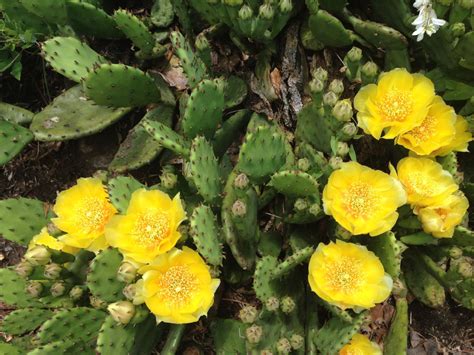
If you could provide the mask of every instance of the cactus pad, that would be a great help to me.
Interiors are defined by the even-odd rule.
[[[87,96],[100,105],[105,105],[115,107],[125,107],[142,106],[160,101],[160,93],[153,80],[149,75],[136,68],[120,64],[102,64],[89,74],[84,82],[84,90]]]
[[[44,42],[42,46],[42,50],[45,58],[54,70],[74,81],[78,82],[86,78],[89,73],[92,72],[95,66],[106,62],[105,58],[98,54],[86,44],[72,37],[55,37]]]
[[[42,111],[34,116],[32,124],[30,128],[34,134],[36,139],[42,141],[52,141],[74,139],[93,134],[101,131],[125,115],[131,109],[127,108],[119,108],[115,109],[95,104],[92,100],[88,100],[85,95],[80,86],[75,86],[54,99],[54,101]]]
[[[90,267],[90,271],[87,276],[87,285],[92,295],[107,302],[113,302],[118,301],[124,298],[122,291],[126,284],[117,280],[117,272],[122,262],[122,257],[119,251],[115,249],[106,249],[98,254],[91,263]]]
[[[0,166],[7,163],[23,150],[23,149],[33,138],[33,134],[27,129],[15,123],[13,123],[0,119]]]
[[[230,108],[236,106],[240,104],[244,101],[247,96],[248,90],[246,82],[242,79],[236,76],[230,76],[224,80],[224,102],[225,108]]]
[[[210,328],[214,342],[214,347],[217,354],[243,354],[247,353],[245,346],[245,340],[243,336],[237,336],[235,335],[245,334],[246,325],[238,320],[230,319],[216,319],[211,324]]]
[[[25,291],[27,284],[26,280],[18,275],[17,273],[9,269],[4,268],[0,270],[0,300],[8,305],[19,307],[41,307],[42,305],[28,293]]]
[[[30,111],[20,107],[6,103],[1,102],[0,105],[0,119],[2,119],[9,122],[14,123],[21,125],[29,124],[33,120],[34,113]]]
[[[152,56],[155,43],[155,39],[152,33],[148,29],[146,25],[137,17],[131,13],[125,10],[117,10],[114,14],[114,19],[116,23],[118,28],[124,33],[126,37],[130,39],[136,47],[140,49],[145,56]]]
[[[52,311],[45,309],[28,308],[24,308],[13,311],[4,318],[0,326],[0,331],[7,334],[12,335],[21,335],[33,331],[37,328],[47,320],[52,317],[53,313]]]
[[[182,126],[185,136],[191,139],[198,135],[202,135],[209,139],[213,137],[218,127],[222,120],[222,116],[224,107],[224,95],[222,91],[221,84],[216,80],[202,80],[193,90],[187,101],[182,121]]]
[[[28,355],[56,355],[60,354],[77,355],[95,355],[94,348],[91,343],[75,342],[69,339],[67,340],[54,341],[44,345],[42,345],[29,352]]]
[[[17,199],[8,199],[0,201],[0,235],[7,239],[26,246],[35,235],[39,234],[42,228],[48,224],[48,211],[46,205],[39,200],[23,198],[19,198]]]
[[[400,298],[396,300],[396,312],[391,324],[389,332],[386,336],[384,340],[384,354],[391,355],[406,354],[407,350],[408,328],[408,306],[406,298]]]
[[[336,47],[342,47],[350,45],[352,42],[351,32],[346,29],[340,20],[323,10],[319,10],[316,14],[312,14],[309,19],[309,26],[315,38],[327,46]]]
[[[270,256],[265,256],[257,261],[254,275],[254,279],[253,286],[257,297],[260,301],[265,302],[268,298],[273,297],[279,297],[282,291],[281,283],[278,282],[278,280],[272,280],[273,271],[277,268],[278,264],[277,258]]]
[[[225,153],[231,144],[239,137],[242,130],[248,122],[251,112],[247,110],[240,110],[223,122],[221,126],[216,132],[213,139],[213,143],[214,151],[217,157],[222,157]]]
[[[67,15],[65,3],[65,0],[40,0],[42,1],[34,0],[19,0],[20,4],[26,9],[30,12],[41,18],[45,21],[53,25],[63,25],[67,23]]]
[[[97,347],[96,349],[99,354],[129,354],[133,346],[136,329],[133,325],[124,326],[117,323],[110,315],[106,317],[100,329],[97,341]]]
[[[314,177],[304,172],[298,171],[282,171],[275,174],[271,177],[270,185],[273,187],[279,192],[287,196],[295,197],[296,196],[307,196],[319,193],[318,192],[318,183]]]
[[[110,197],[111,201],[120,213],[125,214],[127,210],[131,196],[135,190],[146,187],[138,181],[131,177],[120,176],[110,180],[108,184],[108,190]]]
[[[212,147],[204,137],[196,137],[192,143],[190,157],[190,169],[192,178],[200,195],[209,203],[215,203],[219,200],[221,191],[223,186],[218,162],[214,154]]]
[[[171,128],[167,126],[160,122],[153,121],[146,119],[140,123],[150,135],[164,147],[173,151],[178,154],[182,155],[186,157],[190,155],[190,148],[191,144],[183,137],[177,133]]]
[[[223,254],[222,253],[222,246],[219,240],[219,231],[216,222],[216,218],[210,208],[204,205],[202,205],[194,209],[194,210],[190,220],[191,232],[194,244],[196,245],[198,251],[210,265],[217,266],[222,265]]]
[[[23,351],[21,348],[12,344],[1,342],[0,343],[0,353],[4,354],[13,355],[21,355]]]
[[[280,169],[286,163],[286,156],[285,139],[280,133],[276,132],[269,127],[257,127],[254,133],[247,133],[245,140],[241,148],[237,168],[241,171],[248,175],[251,180],[257,183],[263,182],[271,175]]]
[[[401,242],[397,241],[393,232],[387,232],[382,235],[376,237],[378,238],[370,238],[367,245],[370,250],[374,252],[380,259],[384,267],[385,271],[389,274],[394,278],[398,278],[400,274],[400,268],[402,256],[401,255],[406,248]]]

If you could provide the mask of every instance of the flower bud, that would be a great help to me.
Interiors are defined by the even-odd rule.
[[[59,278],[60,274],[61,274],[62,268],[61,266],[55,263],[50,263],[44,266],[44,277],[48,279],[54,280]]]
[[[160,180],[161,186],[166,189],[173,189],[176,185],[178,181],[177,175],[172,172],[168,171],[164,171],[160,176]]]
[[[322,81],[323,83],[326,82],[326,81],[328,77],[328,72],[324,69],[322,67],[318,67],[312,71],[312,76],[314,79],[318,79]]]
[[[377,82],[378,74],[379,72],[378,67],[374,62],[368,61],[362,66],[361,70],[361,74],[362,80],[364,84]]]
[[[267,349],[263,349],[262,351],[261,349],[260,355],[273,355],[273,352],[271,350]]]
[[[459,247],[453,246],[449,249],[449,256],[454,259],[458,259],[459,258],[463,255],[463,251]]]
[[[272,20],[274,16],[274,10],[271,4],[264,4],[260,6],[259,11],[259,17],[266,20]]]
[[[76,285],[77,286],[72,287],[69,293],[69,296],[72,300],[77,301],[81,299],[84,294],[84,288]]]
[[[243,189],[247,188],[249,184],[249,180],[246,174],[242,173],[239,173],[234,180],[234,187],[235,187],[239,189]]]
[[[290,341],[291,347],[295,350],[297,350],[303,347],[304,345],[304,337],[298,334],[294,334],[290,337]]]
[[[321,206],[317,203],[314,203],[310,206],[309,211],[310,213],[315,216],[319,216],[321,214],[322,210]]]
[[[469,261],[463,260],[457,264],[457,270],[459,274],[463,277],[467,278],[471,278],[473,274],[473,268]]]
[[[195,45],[196,49],[200,50],[204,50],[210,47],[210,44],[208,40],[204,34],[202,33],[201,33],[196,36]]]
[[[330,82],[328,90],[334,93],[339,97],[344,91],[344,86],[342,80],[336,79],[335,79]]]
[[[277,351],[280,354],[288,354],[291,352],[292,348],[290,342],[287,338],[283,338],[279,339],[276,345]]]
[[[26,287],[26,292],[30,294],[33,297],[39,297],[41,294],[43,290],[43,286],[40,282],[36,281],[29,281]]]
[[[347,230],[343,227],[339,225],[336,226],[335,234],[338,239],[347,240],[349,240],[352,236],[352,234]]]
[[[280,304],[279,300],[275,297],[269,297],[265,302],[266,309],[269,311],[275,311],[279,309]]]
[[[324,105],[332,107],[337,103],[338,98],[337,96],[334,92],[330,91],[323,95],[323,101]]]
[[[319,79],[315,78],[309,82],[309,89],[312,95],[313,94],[319,94],[323,92],[325,86],[323,81]]]
[[[92,307],[98,309],[105,309],[107,306],[107,302],[95,296],[91,295],[89,300]]]
[[[308,207],[308,202],[303,198],[297,198],[294,204],[294,209],[297,211],[302,211],[306,210],[309,206]]]
[[[255,325],[253,325],[246,329],[246,337],[250,344],[255,344],[259,343],[263,334],[263,330],[262,327],[254,324]]]
[[[129,283],[133,281],[136,277],[137,272],[137,268],[132,264],[128,262],[123,262],[120,266],[117,272],[117,280],[125,283]]]
[[[240,19],[243,20],[248,20],[253,17],[253,12],[252,8],[247,5],[245,5],[241,7],[238,14]]]
[[[125,286],[122,292],[125,297],[130,301],[133,301],[137,293],[137,285],[135,284],[130,284],[126,286]]]
[[[66,291],[66,286],[64,282],[62,281],[58,281],[53,283],[50,289],[50,292],[53,297],[58,297],[64,295]]]
[[[246,205],[243,201],[239,200],[236,200],[232,206],[232,214],[236,217],[241,217],[245,216],[246,212],[247,212]]]
[[[294,299],[288,296],[287,296],[283,298],[281,302],[281,311],[287,314],[291,313],[295,308],[296,305]]]
[[[310,161],[306,158],[300,158],[302,159],[298,159],[297,163],[298,169],[305,172],[309,170],[311,166]]]
[[[460,37],[464,35],[466,30],[465,31],[465,27],[464,23],[460,22],[459,23],[455,23],[452,25],[450,27],[451,32],[454,37]]]
[[[239,312],[239,317],[243,323],[254,323],[257,318],[258,314],[258,310],[253,306],[244,306]]]
[[[458,2],[461,7],[465,9],[470,10],[474,8],[474,0],[459,0]]]
[[[280,0],[279,7],[281,12],[285,14],[286,13],[290,13],[293,9],[293,7],[292,0]]]
[[[335,170],[339,169],[340,168],[342,163],[343,163],[343,159],[341,157],[337,156],[332,156],[329,160],[329,164],[332,169]]]
[[[345,136],[350,137],[354,137],[357,133],[358,129],[356,125],[354,123],[350,122],[345,124],[344,125],[342,128],[342,132]]]
[[[349,152],[350,149],[347,143],[343,142],[339,142],[338,141],[337,146],[336,154],[341,157],[345,157]]]
[[[336,102],[332,110],[332,115],[340,122],[346,122],[350,121],[353,115],[353,111],[351,101],[348,99],[343,99],[345,100],[340,100]]]
[[[352,62],[357,62],[361,60],[362,58],[362,51],[360,48],[356,47],[352,47],[347,53],[347,58]]]
[[[108,305],[107,309],[110,314],[115,321],[124,325],[128,324],[134,315],[135,313],[135,306],[131,302],[127,301],[117,301],[119,302],[112,303]]]
[[[22,261],[16,265],[15,268],[15,272],[20,276],[25,278],[32,274],[33,269],[33,265],[27,261]]]
[[[28,250],[27,251],[24,256],[25,260],[29,262],[34,266],[47,264],[50,260],[51,255],[49,251],[46,247],[38,245]]]

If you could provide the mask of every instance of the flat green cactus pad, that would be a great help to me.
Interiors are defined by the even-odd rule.
[[[133,346],[135,336],[137,329],[132,325],[125,326],[116,322],[111,316],[107,316],[100,329],[97,341],[97,350],[99,354],[129,354]]]
[[[80,342],[76,342],[72,340],[66,339],[68,340],[53,341],[47,344],[38,347],[27,354],[30,355],[56,355],[60,354],[77,355],[96,355],[92,342],[88,343]]]
[[[13,22],[18,26],[21,31],[26,31],[30,30],[36,33],[43,34],[47,34],[50,32],[46,23],[43,19],[39,17],[25,9],[18,1],[6,0],[0,0],[0,8],[2,9],[2,13],[7,16],[9,20]]]
[[[198,135],[202,135],[209,139],[213,137],[219,125],[222,121],[222,117],[224,106],[224,94],[222,90],[221,83],[217,80],[202,80],[193,90],[186,103],[186,107],[184,111],[182,122],[182,126],[185,136],[191,139]]]
[[[316,39],[328,46],[335,47],[342,47],[350,45],[352,41],[351,33],[344,26],[340,20],[323,10],[319,10],[316,14],[312,14],[309,18],[309,27]]]
[[[222,246],[219,239],[219,234],[220,232],[218,228],[216,218],[211,209],[204,205],[202,205],[194,209],[194,210],[190,220],[191,230],[191,234],[198,251],[206,260],[210,264],[216,266],[222,265],[223,256],[222,251]]]
[[[1,342],[0,343],[0,353],[4,354],[13,355],[21,355],[23,351],[23,349],[19,347],[12,344]]]
[[[271,178],[270,185],[275,188],[279,192],[288,196],[306,196],[313,195],[318,193],[318,183],[316,179],[312,176],[304,172],[298,171],[290,171],[288,170],[275,173]]]
[[[277,280],[272,280],[272,275],[273,271],[277,268],[278,264],[277,258],[270,256],[265,256],[257,261],[254,275],[254,279],[253,286],[257,297],[260,301],[265,302],[268,298],[273,297],[279,297],[282,292],[282,284]]]
[[[125,214],[127,210],[131,196],[133,192],[141,188],[146,187],[138,181],[131,177],[120,176],[110,180],[108,183],[108,189],[110,197],[111,202],[117,209],[120,213]]]
[[[223,185],[218,161],[215,156],[212,147],[204,137],[199,136],[194,139],[191,146],[190,161],[190,169],[192,178],[200,195],[209,203],[216,203],[220,199],[220,195],[222,191]]]
[[[106,302],[113,302],[118,301],[124,298],[122,291],[126,284],[117,280],[117,272],[122,262],[122,256],[117,249],[106,249],[101,252],[95,257],[90,266],[90,271],[87,276],[87,285],[93,295]]]
[[[88,136],[101,131],[118,120],[131,110],[128,108],[112,108],[98,105],[94,102],[86,98],[81,86],[75,86],[54,99],[54,101],[42,111],[34,116],[33,121],[30,128],[34,134],[36,139],[42,141],[60,141]]]
[[[78,82],[85,79],[89,73],[93,71],[94,67],[106,62],[105,58],[97,53],[86,44],[73,37],[55,37],[45,41],[42,45],[42,49],[45,60],[51,65],[54,70],[72,80]]]
[[[152,103],[160,102],[160,93],[153,80],[149,75],[136,68],[120,64],[102,64],[89,74],[84,82],[84,90],[87,96],[96,102],[97,104],[115,107],[124,107],[143,106]]]
[[[385,271],[389,274],[394,278],[398,278],[400,274],[401,261],[402,257],[401,254],[406,248],[402,243],[397,240],[393,232],[387,232],[375,238],[370,238],[367,244],[369,249],[375,253],[380,259],[384,267]]]
[[[21,335],[33,331],[37,328],[47,320],[53,316],[53,312],[47,309],[25,308],[13,311],[4,318],[0,326],[0,331],[7,334],[12,335]]]
[[[3,267],[0,271],[0,300],[4,303],[8,305],[19,307],[41,307],[43,306],[40,302],[33,298],[30,294],[25,291],[27,284],[26,280],[18,275],[15,271]]]
[[[407,300],[404,298],[400,298],[396,300],[396,312],[391,324],[389,332],[386,336],[384,340],[384,354],[391,355],[406,354],[407,349],[408,331],[408,321],[409,321]]]
[[[286,155],[285,138],[270,127],[265,127],[261,126],[256,128],[255,132],[251,133],[247,133],[245,140],[241,147],[237,168],[241,171],[248,175],[251,180],[257,183],[264,182],[271,175],[280,169],[286,163]]]
[[[18,243],[22,245],[26,246],[35,235],[39,234],[42,228],[48,224],[48,210],[46,205],[41,201],[33,199],[23,198],[19,198],[17,199],[8,199],[0,201],[0,233],[4,238]]]
[[[212,322],[210,327],[215,349],[217,354],[247,354],[244,335],[247,327],[245,324],[237,320],[231,319],[217,319]],[[242,336],[238,335],[242,334]]]
[[[85,35],[94,36],[99,38],[114,39],[120,38],[123,36],[121,31],[117,29],[116,24],[112,16],[108,15],[105,11],[85,1],[79,0],[67,0],[67,9],[69,20],[73,28],[78,32]]]
[[[2,102],[0,105],[0,119],[13,123],[19,124],[20,125],[24,125],[28,124],[32,121],[34,114],[33,112],[17,106]]]
[[[31,131],[15,123],[13,123],[0,119],[0,166],[7,163],[23,150],[24,147],[33,139],[33,135]]]
[[[224,80],[224,98],[225,108],[230,108],[238,105],[242,103],[246,99],[248,92],[247,84],[244,80],[236,76],[230,76]]]
[[[53,25],[64,25],[68,22],[65,0],[40,0],[42,1],[34,0],[19,0],[20,4],[26,9],[30,12],[41,18],[46,22]]]
[[[137,124],[128,134],[124,141],[123,141],[108,168],[113,171],[121,173],[131,170],[137,169],[151,162],[159,155],[162,150],[161,144],[155,140],[152,136],[147,133],[145,129],[141,124]],[[165,105],[160,105],[147,113],[142,119],[159,122],[170,127],[173,115],[173,108]]]
[[[191,145],[189,141],[177,133],[171,128],[167,126],[160,122],[145,119],[140,123],[145,129],[149,135],[150,135],[159,143],[165,148],[169,149],[178,154],[182,155],[186,157],[190,155],[190,149]]]
[[[116,23],[118,28],[125,34],[125,36],[131,40],[135,46],[139,48],[146,55],[152,55],[155,44],[155,40],[153,35],[148,29],[146,25],[137,17],[131,13],[125,10],[117,10],[114,14],[114,19]]]

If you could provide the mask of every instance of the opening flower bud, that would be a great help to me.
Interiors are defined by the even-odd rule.
[[[261,326],[255,325],[253,325],[246,329],[246,337],[249,342],[250,343],[255,344],[259,343],[263,334],[263,330]]]
[[[239,318],[245,323],[254,323],[257,318],[258,314],[258,310],[253,306],[244,306],[239,312]]]
[[[33,270],[33,266],[30,262],[26,261],[22,261],[15,266],[15,272],[20,276],[25,278],[31,274]]]
[[[50,292],[53,297],[58,297],[64,295],[66,291],[66,286],[64,282],[62,281],[58,281],[54,283],[53,283],[50,289]]]
[[[129,323],[135,313],[135,306],[131,302],[127,301],[117,301],[119,302],[112,303],[108,305],[107,309],[110,314],[114,320],[118,323],[124,324],[125,325]]]
[[[24,257],[26,261],[30,262],[34,266],[47,264],[50,260],[51,255],[49,251],[46,247],[38,245],[30,249],[26,252]]]
[[[275,311],[279,309],[280,304],[279,300],[275,297],[269,297],[265,302],[266,309],[269,311]]]
[[[59,265],[55,263],[50,263],[44,266],[44,276],[45,278],[53,280],[58,279],[62,270],[62,267]]]
[[[283,338],[279,339],[276,345],[277,350],[279,354],[288,354],[290,353],[292,349],[290,341],[286,338]]]
[[[137,293],[137,285],[135,284],[130,284],[126,286],[125,286],[122,292],[125,297],[130,301],[133,301]]]
[[[292,297],[287,296],[283,298],[281,302],[281,311],[287,314],[291,313],[295,308],[296,305]]]
[[[352,137],[356,135],[358,130],[357,126],[354,123],[350,122],[343,125],[345,126],[342,127],[342,131],[344,135],[348,137]]]
[[[128,262],[123,262],[120,266],[117,272],[117,279],[122,282],[129,283],[133,281],[136,277],[137,272],[137,268],[132,264]]]
[[[338,98],[336,94],[334,92],[330,91],[323,95],[323,101],[324,105],[332,107],[337,103]]]
[[[350,121],[353,115],[353,111],[351,101],[348,99],[343,99],[345,100],[340,100],[336,102],[332,110],[332,115],[340,122],[346,122]]]
[[[30,294],[33,297],[39,297],[41,294],[43,290],[43,286],[40,282],[36,281],[29,281],[26,288],[26,292]]]

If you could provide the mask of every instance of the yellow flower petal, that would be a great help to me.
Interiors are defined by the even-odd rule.
[[[447,145],[442,147],[434,152],[433,151],[433,155],[440,156],[444,156],[452,152],[467,152],[469,143],[473,140],[471,132],[469,130],[469,126],[467,121],[461,116],[457,114],[457,118],[455,124],[455,135],[453,140]]]
[[[355,334],[349,343],[342,348],[339,352],[339,355],[382,355],[381,348],[375,343],[370,341],[368,337],[364,335],[360,334]]]
[[[60,240],[54,237],[49,234],[47,229],[45,226],[38,235],[34,236],[30,242],[28,248],[30,249],[38,245],[45,246],[53,250],[62,251],[71,254],[76,254],[78,251],[78,249],[73,247],[66,244]]]

